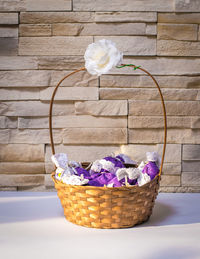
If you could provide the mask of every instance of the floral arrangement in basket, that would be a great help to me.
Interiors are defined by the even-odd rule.
[[[67,219],[72,222],[83,226],[103,228],[114,228],[129,227],[147,220],[151,214],[155,198],[156,198],[165,155],[167,126],[166,121],[166,114],[164,100],[159,85],[153,76],[147,71],[139,66],[131,64],[122,64],[122,53],[118,50],[113,42],[103,39],[96,43],[89,44],[84,56],[85,60],[85,67],[77,70],[71,73],[60,80],[53,93],[50,105],[49,122],[50,136],[52,152],[52,160],[56,167],[55,171],[51,174],[60,199],[64,209],[64,213]],[[67,154],[63,153],[55,153],[52,129],[52,111],[54,98],[57,90],[64,79],[75,73],[86,69],[90,74],[99,76],[107,73],[113,67],[121,68],[126,67],[132,67],[134,70],[139,69],[151,77],[159,91],[163,107],[164,119],[164,140],[162,160],[157,152],[146,152],[147,161],[139,164],[125,154],[111,155],[99,159],[91,163],[80,163],[73,161],[69,161]]]

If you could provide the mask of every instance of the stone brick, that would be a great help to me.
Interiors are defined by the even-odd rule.
[[[176,12],[200,12],[200,4],[199,0],[174,0],[175,9],[173,10]]]
[[[160,96],[159,93],[157,89],[143,89],[117,88],[113,89],[104,88],[106,89],[102,88],[100,90],[100,99],[109,99],[107,100],[113,99],[117,99],[121,100],[124,99],[145,100],[160,100]],[[173,100],[196,100],[197,98],[198,91],[196,90],[189,90],[183,89],[179,90],[171,89],[163,89],[162,92],[163,96],[166,101],[168,100],[172,101]]]
[[[44,24],[63,23],[68,23],[87,22],[93,22],[94,20],[94,13],[92,12],[21,12],[20,15],[20,23],[23,24]]]
[[[53,117],[53,128],[79,128],[87,126],[89,128],[102,128],[100,127],[109,128],[120,128],[127,127],[127,119],[124,117],[119,118],[115,117],[97,117],[85,115],[80,115],[82,116],[57,116]],[[18,128],[49,128],[49,121],[48,117],[34,118],[30,117],[26,118],[19,118]]]
[[[55,36],[76,36],[80,35],[81,31],[83,30],[84,26],[83,24],[73,23],[57,23],[52,25],[52,35]],[[90,34],[86,34],[84,35],[88,35]]]
[[[11,37],[17,38],[18,36],[18,28],[16,27],[6,26],[2,26],[4,27],[0,27],[0,37],[1,37],[11,38],[9,37],[13,38]]]
[[[93,76],[87,72],[85,71],[80,71],[74,75],[67,78],[63,81],[61,85],[63,86],[80,87],[96,87],[94,86],[98,87],[98,80],[97,76]],[[49,83],[50,86],[56,86],[57,84],[61,79],[72,71],[51,71],[51,79]],[[60,91],[59,89],[58,93]],[[89,91],[88,89],[87,91]]]
[[[17,55],[18,45],[18,38],[0,38],[0,56],[7,56],[5,55],[10,56]]]
[[[166,147],[166,151],[164,161],[166,163],[181,163],[181,144],[169,144],[167,143]],[[163,146],[162,144],[158,144],[157,147],[158,153],[161,155],[162,154]]]
[[[21,37],[19,40],[19,55],[83,55],[87,46],[91,43],[93,42],[93,40],[92,36],[86,36],[84,37],[79,37],[81,38],[73,37]]]
[[[11,116],[48,116],[49,112],[49,103],[42,102],[36,101],[19,101],[17,102],[14,101],[10,102],[0,102],[0,112],[2,115]],[[71,102],[67,103],[66,101],[64,102],[55,103],[53,109],[53,115],[71,115],[75,113],[74,110],[74,104]]]
[[[181,177],[182,182],[182,186],[200,186],[200,172],[182,172],[182,179]]]
[[[9,25],[13,24],[12,25],[18,24],[18,13],[0,13],[0,24],[4,24],[6,25],[11,24]]]
[[[178,116],[178,115],[183,116],[198,116],[200,112],[200,103],[197,101],[192,101],[188,102],[184,101],[175,102],[171,101],[167,101],[166,103],[165,101],[167,115]],[[135,101],[129,101],[129,115],[141,116],[150,115],[161,115],[163,114],[162,109],[161,102],[157,101],[147,101],[149,102],[143,101],[137,101],[133,100]]]
[[[83,87],[62,87],[64,88],[60,88],[55,97],[55,100],[98,100],[98,88],[94,87],[87,88]],[[40,99],[43,100],[50,100],[54,89],[50,87],[40,91]]]
[[[200,172],[200,161],[183,161],[182,164],[182,171],[185,172]]]
[[[129,116],[128,119],[128,127],[131,128],[163,128],[164,123],[163,121],[163,117],[159,116]],[[172,116],[174,117],[168,117],[167,120],[167,127],[170,128],[191,128],[191,117],[178,117]]]
[[[191,120],[191,128],[194,129],[200,129],[200,117],[192,117]]]
[[[123,144],[127,143],[127,129],[125,128],[108,128],[110,129],[104,128],[70,128],[64,131],[63,139],[63,143],[66,144]]]
[[[7,175],[1,174],[0,177],[0,186],[7,186],[5,187],[14,186],[27,186],[40,185],[44,184],[44,175]]]
[[[174,175],[162,175],[161,179],[160,186],[180,186],[181,182],[180,180],[180,176]]]
[[[186,160],[200,160],[200,145],[183,145],[183,158],[181,159]]]
[[[0,143],[5,144],[9,142],[9,136],[10,130],[8,129],[4,129],[0,130]]]
[[[40,174],[45,173],[44,167],[44,163],[34,162],[35,163],[25,162],[1,162],[0,165],[0,174]]]
[[[135,88],[139,87],[144,88],[142,87],[150,88],[155,87],[155,85],[153,81],[150,77],[146,76],[132,75],[102,75],[100,78],[100,87],[119,88],[130,88],[134,87]],[[163,88],[200,88],[200,77],[196,76],[195,77],[185,76],[155,76],[155,78],[159,84],[160,87]]]
[[[45,69],[49,70],[50,69],[63,70],[67,70],[76,69],[84,66],[84,57],[82,56],[39,56],[38,59],[38,68],[41,69]],[[71,79],[75,77],[70,77],[70,80],[73,80]],[[81,75],[81,72],[77,73]],[[77,76],[78,75],[76,73],[76,78]]]
[[[159,188],[159,192],[174,193],[199,193],[200,191],[200,187],[196,186],[198,187],[192,186],[193,187],[189,187],[183,186],[185,187],[179,186],[181,187],[161,187]]]
[[[117,48],[121,50],[119,51],[122,51],[124,55],[147,55],[151,56],[152,55],[156,55],[156,39],[151,37],[137,36],[119,36],[121,37],[113,36],[107,36],[106,38],[116,43]],[[100,40],[101,39],[105,38],[100,36],[94,36],[95,42]]]
[[[25,11],[25,5],[24,7],[25,1],[17,0],[11,0],[13,1],[6,0],[2,0],[0,3],[0,10],[3,12],[13,11],[15,12],[24,10],[22,11]]]
[[[151,144],[156,143],[163,143],[163,130],[153,129],[155,130],[147,129],[130,129],[129,132],[129,143],[139,144],[143,144],[147,143]],[[167,143],[180,143],[190,144],[188,143],[195,144],[200,144],[199,134],[200,134],[198,130],[182,129],[168,129],[167,138]]]
[[[71,4],[71,0],[57,0],[56,2],[53,0],[35,0],[33,1],[29,0],[25,0],[25,7],[27,11],[68,11],[72,9]]]
[[[95,22],[117,22],[156,22],[157,20],[157,16],[156,12],[96,12],[95,15]]]
[[[17,191],[18,188],[16,187],[0,187],[0,191]]]
[[[18,122],[16,117],[10,117],[0,116],[0,128],[17,128],[18,126]]]
[[[143,58],[134,56],[136,57],[128,58],[124,57],[124,64],[135,64],[135,65],[143,67],[152,74],[161,76],[166,75],[171,75],[175,76],[186,75],[195,76],[199,75],[200,67],[200,65],[199,58],[191,57],[187,57],[187,59],[183,57],[150,57],[152,58],[143,57]],[[138,69],[134,71],[129,67],[130,68],[123,68],[119,69],[115,68],[111,69],[109,73],[113,75],[115,74],[120,75],[120,74],[125,75],[138,75],[145,74],[144,72],[140,72],[140,70]],[[124,49],[120,47],[120,51]],[[192,43],[196,43],[198,42],[194,42]],[[196,79],[199,80],[199,78]]]
[[[162,174],[167,175],[181,175],[181,163],[164,163],[163,172]]]
[[[110,101],[100,100],[102,101],[94,101],[76,102],[75,105],[75,110],[76,114],[87,114],[97,116],[123,116],[128,114],[127,107],[127,101],[121,101],[116,100]]]
[[[30,25],[24,24],[20,24],[19,29],[19,34],[21,37],[30,36],[51,36],[51,25],[44,24],[34,25],[36,24]]]
[[[147,24],[146,27],[146,35],[157,35],[157,25],[155,24]]]
[[[34,144],[5,144],[7,145],[1,144],[0,147],[0,161],[7,162],[15,162],[13,161],[22,162],[43,162],[45,153],[44,152],[44,145],[42,144],[32,145]]]
[[[73,3],[73,10],[76,11],[128,11],[148,11],[146,12],[153,11],[163,11],[165,12],[174,10],[173,5],[173,1],[169,0],[146,0],[138,1],[126,0],[122,1],[118,0],[114,0],[111,2],[109,2],[105,0],[96,1],[96,2],[85,0],[74,0]]]
[[[49,71],[42,71],[36,70],[34,71],[30,70],[27,70],[23,71],[0,71],[0,86],[5,87],[41,87],[48,86],[50,82],[50,75],[51,75]]]
[[[11,56],[13,57],[7,56],[0,56],[0,70],[18,70],[37,69],[38,67],[38,65],[37,58],[33,57],[27,57]],[[2,79],[2,75],[1,73],[1,77]],[[10,73],[9,71],[8,73]],[[33,74],[33,71],[32,72]]]
[[[157,55],[164,56],[200,56],[200,42],[179,41],[169,40],[158,40],[157,43]]]
[[[39,100],[40,96],[39,93],[39,89],[35,88],[30,89],[24,88],[20,88],[20,90],[18,90],[14,88],[0,88],[0,100],[9,100]]]
[[[196,41],[197,39],[197,35],[198,25],[196,24],[158,24],[158,34],[157,39],[162,40],[183,40]]]
[[[23,144],[37,144],[50,143],[49,130],[45,129],[40,129],[34,130],[28,129],[20,130],[10,129],[9,132],[7,132],[8,135],[6,140],[3,141],[5,142],[0,142],[0,143],[11,143],[18,144],[16,143]],[[62,142],[62,135],[61,131],[58,130],[54,130],[53,134],[54,136],[54,142],[59,144],[60,143]]]
[[[178,23],[187,24],[199,24],[200,22],[200,17],[198,13],[158,13],[158,22],[161,23],[169,23],[180,24]]]
[[[50,174],[46,174],[48,175],[45,175],[45,186],[50,187],[54,187],[54,183],[52,179]]]

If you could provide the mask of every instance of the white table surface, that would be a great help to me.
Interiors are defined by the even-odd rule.
[[[71,259],[108,259],[141,259],[200,259],[200,194],[168,194],[163,193],[158,195],[152,216],[149,221],[136,227],[125,229],[97,229],[87,228],[75,225],[67,221],[63,215],[63,211],[56,193],[52,192],[48,193],[20,192],[0,192],[0,259],[9,259],[21,258],[32,259],[60,258]]]

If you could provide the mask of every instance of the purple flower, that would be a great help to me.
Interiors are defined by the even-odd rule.
[[[145,168],[141,171],[144,173],[147,173],[150,177],[152,181],[159,172],[159,169],[156,164],[157,163],[153,162],[149,161],[144,167]]]

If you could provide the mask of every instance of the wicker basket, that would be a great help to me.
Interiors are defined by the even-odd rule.
[[[166,146],[167,132],[167,123],[165,106],[163,97],[159,85],[153,76],[147,71],[141,67],[137,67],[151,77],[159,91],[163,108],[164,124],[164,141],[161,165],[159,175],[155,177],[152,181],[140,187],[139,186],[107,187],[83,186],[78,186],[68,185],[56,180],[54,176],[55,172],[52,173],[52,178],[55,184],[55,188],[57,189],[58,196],[64,209],[64,214],[67,220],[76,224],[87,227],[98,228],[127,228],[141,223],[147,220],[151,216],[155,200],[157,196],[161,174],[163,165]],[[49,125],[52,154],[55,154],[52,127],[52,113],[54,98],[57,90],[63,80],[77,72],[85,70],[85,68],[81,68],[69,74],[60,80],[53,93],[51,100],[49,114]],[[87,163],[83,163],[83,167],[87,166]]]

